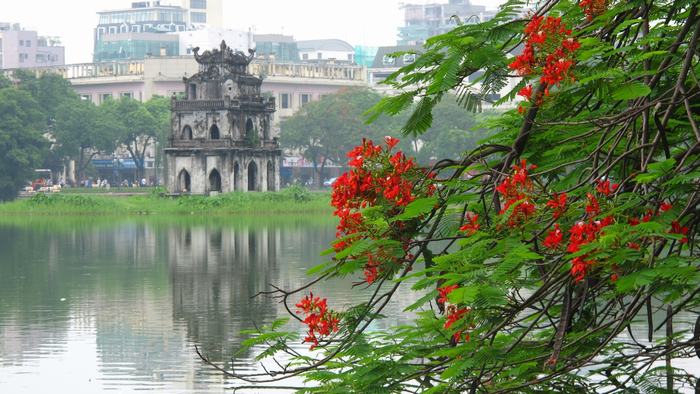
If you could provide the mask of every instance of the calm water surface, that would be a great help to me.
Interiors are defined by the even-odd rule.
[[[171,393],[194,392],[222,392],[234,385],[201,363],[194,352],[195,344],[214,361],[230,360],[244,337],[239,332],[287,315],[281,305],[264,297],[250,298],[272,283],[291,288],[307,282],[306,270],[322,261],[318,254],[328,246],[334,235],[334,222],[323,218],[294,219],[258,218],[236,218],[214,221],[159,221],[104,219],[81,220],[56,218],[0,220],[0,393],[90,393],[106,391],[127,392],[146,390]],[[327,297],[332,307],[340,308],[367,296],[353,287],[351,279],[318,285],[314,291]],[[250,359],[256,354],[242,354],[235,362],[238,371],[260,368]],[[399,311],[413,301],[391,305],[388,316],[400,316]],[[381,325],[398,323],[390,319]]]
[[[153,391],[167,393],[221,393],[240,383],[227,380],[201,363],[193,350],[196,345],[214,361],[230,361],[243,337],[240,332],[287,315],[285,309],[273,300],[254,296],[272,283],[291,289],[308,281],[307,269],[321,262],[319,255],[333,239],[335,222],[323,217],[301,219],[258,217],[215,220],[144,220],[47,218],[43,219],[0,218],[0,393],[77,393]],[[352,280],[320,283],[313,292],[329,298],[330,306],[337,309],[366,299],[368,294],[352,287]],[[375,328],[407,321],[401,310],[416,300],[417,295],[411,294],[391,304],[385,314],[392,317],[377,323]],[[239,355],[234,361],[237,371],[256,371],[259,367],[252,359],[256,354]],[[673,363],[696,374],[700,371],[699,359],[686,359]],[[696,316],[682,315],[675,324],[677,330],[690,330]],[[645,338],[646,326],[640,325],[633,328],[636,338]],[[299,344],[300,351],[309,347]]]

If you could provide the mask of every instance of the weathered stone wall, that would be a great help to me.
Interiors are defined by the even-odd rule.
[[[276,151],[258,150],[249,149],[222,153],[213,151],[193,151],[189,154],[184,154],[180,152],[176,154],[168,154],[168,175],[167,184],[169,193],[180,193],[209,194],[213,189],[210,176],[214,170],[220,174],[221,186],[221,192],[244,191],[278,191],[280,186],[279,171],[281,160]],[[186,190],[183,171],[189,174],[190,187]]]

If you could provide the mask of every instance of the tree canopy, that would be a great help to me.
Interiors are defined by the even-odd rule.
[[[42,135],[45,130],[45,115],[38,103],[33,99],[29,93],[13,88],[2,88],[0,92],[0,200],[9,200],[15,197],[22,186],[33,177],[33,171],[41,161],[48,147],[48,142]]]
[[[275,382],[300,375],[306,382],[303,392],[572,392],[672,392],[698,383],[698,378],[674,360],[700,356],[700,296],[700,272],[698,251],[700,140],[698,124],[700,16],[697,1],[546,1],[524,16],[522,1],[507,1],[493,19],[479,24],[460,24],[451,32],[428,39],[423,53],[388,79],[400,95],[384,98],[373,109],[375,115],[411,112],[402,129],[406,136],[420,137],[434,123],[436,106],[453,91],[465,109],[476,110],[515,77],[520,84],[498,101],[519,100],[519,107],[488,121],[490,137],[457,159],[441,159],[425,170],[398,149],[396,139],[360,142],[350,153],[349,170],[334,185],[332,203],[339,221],[336,240],[327,252],[331,259],[310,271],[316,277],[300,289],[272,288],[267,295],[277,296],[291,316],[253,331],[244,346],[265,346],[261,359],[275,358],[270,368],[254,374],[231,370],[201,358],[228,376],[251,382]],[[364,301],[341,309],[345,301],[310,292],[315,281],[348,276],[364,282],[354,287]],[[410,324],[377,329],[388,304],[410,291],[417,301],[405,309],[415,315]],[[298,342],[309,344],[313,353],[299,353]],[[646,326],[646,331],[632,330],[632,321]]]
[[[406,116],[387,117],[382,116],[370,123],[365,122],[369,118],[366,114],[383,96],[369,89],[354,88],[325,96],[320,100],[308,103],[296,114],[284,120],[281,125],[281,142],[283,147],[298,151],[313,164],[317,174],[317,182],[323,179],[323,169],[329,160],[334,163],[344,165],[347,160],[347,152],[363,138],[380,139],[386,136],[399,136],[402,123],[406,121]],[[437,106],[435,120],[427,132],[420,136],[420,141],[408,139],[399,144],[400,148],[413,152],[420,163],[429,163],[432,158],[456,158],[465,151],[473,148],[478,140],[485,136],[484,130],[477,130],[477,121],[484,118],[482,113],[480,117],[467,111],[457,103],[456,97],[450,96]],[[451,144],[447,141],[456,142]]]

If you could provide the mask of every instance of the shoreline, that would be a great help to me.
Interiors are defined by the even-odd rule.
[[[175,197],[159,196],[154,193],[146,194],[68,193],[41,194],[0,204],[0,217],[21,216],[51,217],[56,216],[188,216],[198,215],[209,217],[247,215],[279,215],[324,214],[332,215],[329,192],[310,192],[304,189],[289,188],[279,192],[262,192],[250,193],[238,192],[223,194],[214,197],[204,196],[187,196]]]

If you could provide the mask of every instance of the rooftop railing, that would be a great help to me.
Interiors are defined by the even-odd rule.
[[[248,73],[255,75],[261,75],[265,78],[274,77],[324,79],[362,82],[366,81],[366,70],[363,66],[339,64],[278,63],[262,60],[255,60],[248,66]],[[39,75],[46,73],[53,73],[58,74],[69,80],[78,80],[88,78],[127,77],[143,77],[146,66],[146,61],[142,60],[122,61],[91,63],[85,63],[27,68],[21,70],[32,71]],[[153,58],[161,61],[164,66],[170,60],[191,59],[193,63],[195,58],[185,57],[164,57],[162,58]],[[11,76],[15,69],[4,69],[0,71],[7,76]],[[182,75],[179,76],[173,80],[181,80]]]

